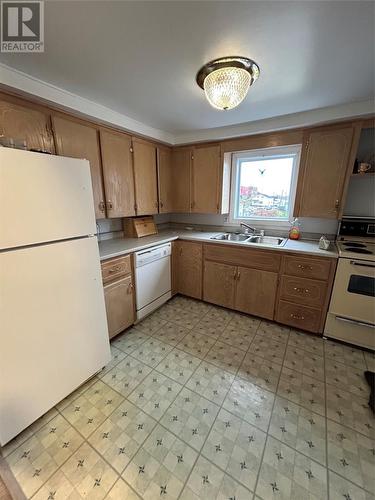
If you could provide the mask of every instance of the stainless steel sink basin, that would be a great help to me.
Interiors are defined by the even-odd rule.
[[[242,242],[246,241],[249,237],[249,235],[233,233],[223,233],[225,234],[221,234],[214,237],[212,237],[212,239],[224,241],[235,241]]]
[[[255,244],[271,246],[283,246],[287,239],[271,236],[251,235],[239,233],[222,233],[211,238],[211,239],[221,241],[242,242],[251,244]]]
[[[268,245],[273,245],[277,246],[281,245],[285,243],[285,239],[277,237],[269,236],[261,236],[253,235],[255,236],[250,236],[250,237],[247,242],[248,243],[254,243]]]

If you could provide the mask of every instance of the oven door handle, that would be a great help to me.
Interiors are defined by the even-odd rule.
[[[367,264],[365,264],[365,263],[352,260],[350,260],[350,264],[353,265],[360,266],[364,267],[375,268],[375,265]]]
[[[335,317],[337,320],[349,323],[367,327],[371,328],[375,328],[375,325],[373,324],[361,321],[358,321],[350,319],[340,316],[335,316]]]

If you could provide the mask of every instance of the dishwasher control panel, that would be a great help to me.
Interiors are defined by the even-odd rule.
[[[171,256],[171,242],[166,244],[157,246],[135,253],[135,268],[141,267],[157,260]]]

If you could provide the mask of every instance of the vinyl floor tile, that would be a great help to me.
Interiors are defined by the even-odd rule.
[[[153,500],[157,498],[171,499],[177,499],[192,468],[197,457],[197,453],[190,447],[162,426],[158,425],[153,431],[125,470],[122,476],[142,498],[149,500]]]
[[[0,452],[28,499],[45,500],[157,500],[345,500],[375,500],[375,419],[368,405],[369,388],[363,374],[365,369],[375,370],[375,358],[372,354],[274,323],[182,296],[176,296],[146,319],[111,340],[111,360],[103,370],[85,383],[4,447]]]
[[[161,419],[161,423],[168,429],[198,451],[201,449],[213,423],[219,411],[219,407],[215,404],[196,393],[184,387]]]
[[[140,408],[148,414],[157,420],[161,418],[169,406],[174,400],[182,388],[182,385],[156,371],[152,371],[130,395],[128,398],[131,402]]]
[[[274,394],[259,387],[249,382],[237,378],[233,383],[231,388],[228,393],[222,407],[239,417],[244,419],[249,423],[256,426],[266,432],[270,420],[274,398]]]
[[[226,410],[222,409],[217,417],[202,451],[202,455],[236,479],[244,486],[253,491],[255,486],[256,481],[261,462],[261,458],[266,440],[266,434],[260,430],[234,415]]]
[[[356,484],[358,486],[366,489],[370,492],[375,492],[375,445],[374,441],[339,424],[329,420],[327,421],[328,439],[328,465],[330,469]]]
[[[91,446],[107,460],[117,472],[121,474],[129,462],[133,457],[143,442],[152,431],[157,422],[130,402],[125,400],[99,427],[88,439]]]
[[[282,367],[279,365],[256,355],[248,351],[242,362],[238,371],[237,376],[242,378],[272,392],[276,392],[277,387]]]
[[[322,500],[328,498],[327,477],[326,469],[312,460],[280,442],[272,437],[268,437],[256,491],[257,496],[265,500],[275,498],[279,498],[285,500]]]
[[[198,358],[178,349],[174,349],[157,365],[156,370],[160,372],[181,384],[185,384],[201,362],[201,359]]]
[[[326,463],[326,422],[325,418],[285,399],[277,397],[274,406],[270,423],[269,434],[275,438],[307,456],[315,460],[325,467]]]
[[[88,437],[115,409],[124,399],[120,394],[112,389],[106,384],[101,381],[98,381],[89,388],[89,389],[76,399],[66,408],[62,412],[63,416],[85,437]]]
[[[246,353],[241,349],[236,347],[232,347],[227,344],[223,342],[217,341],[208,352],[205,358],[206,361],[210,362],[215,365],[222,369],[234,374],[236,373]]]
[[[186,387],[194,391],[203,396],[207,399],[219,405],[222,404],[231,386],[234,379],[234,375],[221,369],[213,364],[202,361],[202,362],[195,371],[187,382]]]
[[[180,498],[182,500],[225,500],[229,499],[236,500],[248,500],[252,498],[252,493],[237,481],[200,455],[197,461],[188,480]]]
[[[132,356],[128,356],[115,366],[111,371],[104,375],[103,379],[101,380],[125,397],[129,395],[153,369]]]

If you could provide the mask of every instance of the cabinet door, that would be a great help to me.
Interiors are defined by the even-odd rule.
[[[175,241],[175,258],[174,260],[176,267],[173,271],[175,279],[176,287],[178,293],[199,299],[202,299],[202,245],[198,243],[185,241]]]
[[[134,179],[133,170],[133,162],[131,150],[131,137],[124,134],[100,130],[100,140],[102,159],[104,184],[106,199],[107,214],[109,218],[120,217],[126,217],[135,215]]]
[[[137,209],[136,211],[137,215],[150,215],[158,213],[157,173],[156,158],[156,147],[152,144],[145,141],[133,138],[133,159],[135,183],[135,196]]]
[[[191,173],[192,149],[178,149],[173,151],[172,156],[172,168],[173,190],[173,212],[182,213],[189,213],[191,209],[191,195],[190,197],[191,185],[190,179]]]
[[[200,147],[194,148],[192,166],[192,212],[199,213],[219,213],[219,188],[220,146],[216,146]]]
[[[56,144],[56,151],[58,155],[86,159],[89,161],[90,165],[94,201],[95,213],[97,219],[105,218],[105,211],[104,196],[100,156],[100,151],[97,130],[90,126],[58,116],[53,116],[52,120]]]
[[[134,323],[134,298],[132,280],[133,277],[129,276],[104,286],[104,292],[108,326],[109,334],[110,338],[119,333]]]
[[[242,267],[238,267],[235,307],[239,311],[254,315],[268,319],[273,319],[277,286],[278,273]]]
[[[310,132],[304,144],[306,148],[303,157],[297,191],[296,211],[300,217],[308,217],[337,218],[338,216],[348,163],[353,135],[353,127]]]
[[[205,301],[229,308],[234,308],[235,287],[236,281],[235,281],[237,269],[235,266],[209,261],[204,262],[203,297]]]
[[[173,197],[174,185],[172,173],[172,154],[170,149],[164,148],[158,148],[158,176],[159,198],[159,213],[171,213],[173,210]]]
[[[0,103],[0,135],[8,139],[13,139],[19,141],[26,141],[27,149],[33,149],[50,153],[54,153],[54,143],[50,123],[50,116],[42,111],[3,100]]]

